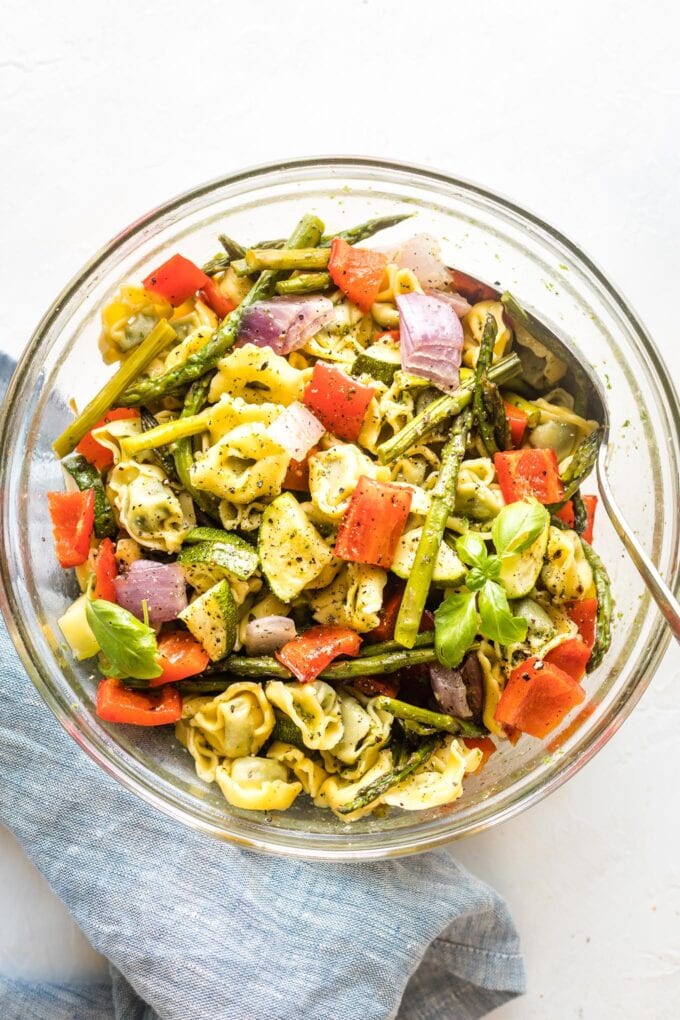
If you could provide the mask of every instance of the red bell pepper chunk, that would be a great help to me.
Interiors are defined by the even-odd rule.
[[[585,495],[582,497],[587,513],[587,524],[582,536],[585,541],[592,545],[595,512],[597,507],[598,497],[594,495]],[[575,522],[575,518],[573,504],[572,500],[568,500],[557,514],[558,518],[564,522],[568,527],[573,529]]]
[[[510,503],[532,496],[545,505],[561,501],[564,496],[564,489],[559,474],[559,468],[555,452],[551,449],[522,449],[524,450],[499,452],[494,455],[494,463],[505,502]]]
[[[545,655],[545,660],[568,674],[573,680],[580,682],[585,674],[587,663],[590,657],[592,647],[587,644],[580,638],[572,638],[560,644]]]
[[[411,508],[412,492],[404,487],[389,483],[383,483],[361,475],[339,527],[335,551],[336,557],[352,562],[369,564],[389,569]]]
[[[376,342],[380,340],[388,337],[395,343],[400,343],[400,332],[397,328],[396,330],[390,330],[384,331],[376,335],[375,340]]]
[[[162,635],[158,640],[158,648],[157,661],[163,672],[157,677],[149,681],[151,688],[182,680],[202,672],[207,666],[210,660],[208,655],[201,644],[197,641],[187,631],[171,631]]]
[[[106,722],[123,723],[141,726],[156,726],[176,723],[182,716],[182,697],[176,688],[165,687],[160,691],[146,693],[127,689],[119,679],[108,678],[101,680],[97,694],[97,715]]]
[[[113,421],[125,419],[138,418],[140,413],[137,409],[120,407],[108,411],[75,447],[76,452],[83,456],[100,472],[107,470],[113,465],[113,452],[97,442],[92,435],[93,430]]]
[[[403,597],[404,587],[403,585],[385,598],[379,614],[379,621],[377,625],[367,636],[376,642],[392,640],[394,637],[394,632],[399,611]]]
[[[52,523],[57,557],[61,566],[65,568],[81,565],[87,560],[90,548],[90,541],[94,525],[94,489],[69,493],[59,492],[48,492],[48,505]]]
[[[158,294],[175,307],[180,305],[199,290],[212,282],[210,278],[197,266],[192,262],[179,254],[175,254],[150,274],[143,281],[143,286],[145,290]]]
[[[476,748],[482,751],[482,759],[479,766],[480,771],[489,759],[497,750],[496,746],[492,740],[488,737],[482,737],[480,738],[463,738],[463,742],[467,748],[472,749]]]
[[[338,369],[318,361],[314,367],[312,377],[303,394],[303,402],[319,419],[326,429],[341,439],[353,442],[358,438],[367,408],[376,391],[374,387],[363,385]]]
[[[541,739],[557,727],[569,711],[584,700],[585,694],[580,685],[569,675],[552,663],[533,657],[521,663],[512,671],[499,701],[495,714],[496,721]]]
[[[399,680],[394,673],[387,677],[360,677],[353,680],[352,686],[362,693],[369,697],[382,696],[391,698],[395,698],[399,691]]]
[[[393,640],[396,623],[404,592],[404,585],[402,584],[395,590],[386,596],[379,614],[379,621],[376,627],[366,635],[374,642]],[[420,623],[419,633],[433,631],[435,627],[433,614],[427,609],[423,611]]]
[[[357,656],[359,652],[361,639],[357,633],[349,628],[340,626],[315,626],[284,645],[276,654],[276,658],[293,673],[302,684],[314,681],[321,672],[336,658],[341,655]]]
[[[229,298],[222,294],[214,280],[207,276],[207,281],[199,291],[199,296],[216,314],[220,320],[224,319],[237,306]]]
[[[118,567],[115,552],[115,546],[110,538],[105,538],[101,543],[97,552],[95,566],[95,579],[94,598],[109,601],[113,603],[117,602],[114,580],[118,573]]]
[[[289,490],[304,492],[309,492],[309,460],[314,454],[319,452],[319,447],[314,446],[307,454],[303,460],[299,461],[291,459],[289,463],[282,487]]]
[[[528,415],[520,408],[506,401],[503,401],[511,436],[512,443],[515,448],[521,445],[528,422]]]
[[[597,613],[598,604],[596,598],[568,602],[565,607],[569,617],[577,626],[582,640],[588,648],[592,650],[595,640]]]
[[[457,269],[449,269],[451,275],[454,289],[472,305],[482,301],[497,301],[500,297],[500,292]]]
[[[380,290],[383,276],[388,262],[387,255],[366,249],[356,248],[339,238],[334,238],[331,244],[331,252],[328,268],[329,273],[335,285],[345,293],[347,297],[363,311],[368,313]]]

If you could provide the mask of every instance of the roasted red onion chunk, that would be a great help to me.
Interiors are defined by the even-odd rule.
[[[246,310],[239,331],[237,347],[249,343],[262,347],[269,347],[281,355],[286,355],[304,346],[307,341],[322,329],[334,322],[334,309],[330,300],[322,296],[314,296],[302,298],[290,296],[280,296],[268,300],[256,302]]]
[[[118,604],[140,619],[144,619],[143,601],[146,603],[150,625],[155,625],[176,619],[180,612],[187,606],[186,585],[183,571],[179,563],[163,564],[148,560],[141,559],[132,562],[127,572],[115,578],[114,582]]]

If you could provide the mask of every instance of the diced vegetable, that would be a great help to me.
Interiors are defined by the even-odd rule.
[[[176,254],[156,269],[143,280],[143,285],[146,290],[160,295],[174,307],[180,305],[199,290],[208,287],[212,281],[200,268],[180,254]]]
[[[89,597],[84,593],[72,604],[58,621],[58,625],[64,637],[75,656],[79,661],[94,656],[100,651],[100,647],[87,620],[86,607]]]
[[[94,598],[112,602],[116,602],[116,588],[114,582],[118,572],[118,566],[115,551],[115,546],[110,538],[105,538],[101,543],[97,551],[95,565],[95,577]]]
[[[450,545],[444,540],[439,547],[432,576],[432,583],[439,585],[454,585],[462,582],[465,576],[466,568]],[[412,529],[400,537],[390,569],[399,577],[405,580],[409,577],[414,565],[419,542],[422,534],[422,527]]]
[[[454,290],[461,295],[472,305],[476,304],[483,301],[497,301],[500,297],[500,292],[469,275],[457,269],[450,269]]]
[[[393,639],[396,622],[403,595],[403,586],[401,586],[385,599],[379,614],[379,621],[376,627],[369,633],[368,637],[375,641],[389,641]]]
[[[396,371],[401,368],[401,359],[399,349],[393,346],[378,342],[368,348],[356,358],[352,366],[353,376],[368,375],[372,378],[389,385],[393,382]],[[398,331],[391,331],[396,333],[397,339],[399,335]]]
[[[245,581],[257,570],[259,560],[256,550],[238,535],[217,529],[195,528],[188,534],[177,560],[183,571],[187,582],[193,587],[204,590],[219,581],[232,576]]]
[[[391,698],[395,698],[399,691],[400,683],[397,675],[383,678],[377,677],[358,677],[352,681],[352,686],[361,693],[369,697],[381,696]]]
[[[365,386],[338,369],[318,361],[314,367],[312,378],[304,392],[303,401],[325,427],[330,432],[342,439],[352,442],[356,440],[361,429],[368,405],[376,392],[373,387]]]
[[[512,443],[514,447],[519,447],[523,440],[528,423],[528,416],[526,412],[516,405],[504,400],[503,402],[510,431]]]
[[[347,627],[333,626],[317,626],[310,629],[298,637],[284,645],[276,654],[276,658],[293,673],[302,684],[314,681],[321,672],[335,659],[341,655],[358,656],[362,638],[354,631]]]
[[[577,625],[581,639],[591,651],[595,642],[596,627],[598,610],[598,603],[596,598],[568,602],[565,607],[570,619]]]
[[[533,657],[518,665],[512,672],[495,711],[495,720],[504,725],[510,726],[539,739],[544,738],[558,726],[571,709],[582,702],[585,697],[584,691],[572,677],[551,663]]]
[[[464,339],[463,329],[460,320],[449,303],[435,294],[422,294],[414,292],[396,296],[400,317],[401,359],[403,368],[414,375],[428,379],[445,392],[453,392],[459,384],[459,369],[461,362]]]
[[[552,449],[528,449],[524,450],[502,452],[494,454],[494,463],[502,493],[506,503],[510,503],[528,496],[532,496],[545,505],[560,501],[564,495],[564,489],[560,478],[557,457]]]
[[[100,472],[108,470],[113,464],[113,452],[108,448],[98,443],[92,436],[92,431],[108,423],[119,420],[139,418],[139,411],[133,408],[114,408],[106,413],[80,441],[75,448],[76,452],[81,455]]]
[[[586,666],[590,657],[591,648],[580,638],[571,638],[552,649],[544,657],[545,661],[561,669],[577,682],[581,681],[586,671]]]
[[[174,687],[164,687],[160,692],[146,693],[129,690],[118,679],[108,678],[101,681],[97,693],[97,715],[106,722],[123,723],[141,726],[155,726],[173,724],[182,717],[182,697]]]
[[[363,311],[368,312],[375,301],[380,290],[382,280],[388,260],[384,254],[364,249],[355,248],[340,238],[334,238],[331,244],[331,251],[328,269],[334,284],[345,293],[347,297]]]
[[[222,580],[202,594],[187,606],[179,616],[191,633],[203,647],[213,662],[222,659],[232,651],[236,638],[238,618],[236,604],[228,580]]]
[[[410,269],[416,276],[424,289],[440,290],[450,286],[450,271],[443,265],[439,241],[431,235],[424,233],[414,235],[405,242],[396,256],[396,263],[402,268]]]
[[[107,537],[111,538],[116,536],[118,530],[112,507],[107,497],[102,478],[98,470],[82,456],[76,455],[63,461],[63,465],[81,491],[94,490],[94,536],[101,539]]]
[[[127,572],[115,578],[116,601],[139,619],[145,619],[144,605],[145,603],[149,622],[154,625],[176,619],[187,606],[185,579],[181,566],[177,563],[165,564],[140,558],[132,563]]]
[[[411,507],[412,492],[406,487],[380,482],[361,475],[340,525],[335,550],[336,556],[347,561],[374,565],[388,569],[391,565]]]
[[[318,442],[325,433],[325,428],[312,412],[297,400],[286,407],[267,430],[268,435],[284,449],[297,461],[303,461],[309,452]]]
[[[598,500],[597,495],[584,495],[582,499],[587,511],[587,524],[585,529],[582,534],[583,539],[590,544],[592,544],[593,538],[594,521]],[[574,529],[575,517],[572,500],[568,500],[561,509],[557,512],[556,516],[566,524],[569,528]]]
[[[199,292],[200,298],[213,310],[220,320],[224,319],[236,306],[232,300],[222,293],[215,281],[209,278],[207,283],[205,283]]]
[[[315,453],[319,452],[319,448],[314,446],[303,460],[299,460],[291,459],[281,488],[285,489],[303,492],[309,492],[309,463],[310,459]]]
[[[94,493],[91,489],[84,492],[74,492],[70,493],[48,492],[48,505],[52,523],[57,557],[61,566],[65,568],[77,566],[85,562],[89,554],[90,544],[94,523]]]
[[[279,650],[287,643],[293,640],[296,636],[296,627],[294,621],[288,617],[277,615],[255,618],[247,624],[245,634],[245,647],[249,656],[268,655]]]
[[[261,347],[269,347],[280,355],[287,355],[303,346],[322,329],[334,322],[334,306],[327,297],[317,296],[280,296],[254,303],[245,311],[239,331],[238,347],[248,343]]]
[[[171,631],[162,635],[158,640],[158,649],[157,660],[162,672],[160,676],[150,681],[150,686],[154,687],[182,680],[203,672],[209,664],[210,659],[208,654],[201,644],[189,633],[185,631]]]

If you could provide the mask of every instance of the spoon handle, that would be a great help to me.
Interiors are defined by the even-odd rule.
[[[676,640],[680,643],[680,603],[662,577],[637,539],[629,530],[614,499],[606,474],[606,447],[602,445],[597,464],[597,476],[603,503],[614,528],[626,549],[661,612],[665,618]]]

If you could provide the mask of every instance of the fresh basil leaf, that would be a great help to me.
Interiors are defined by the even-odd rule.
[[[485,565],[488,558],[488,554],[485,542],[480,535],[470,531],[468,531],[456,540],[456,550],[459,557],[465,564],[484,570]]]
[[[459,665],[468,649],[473,642],[478,631],[478,619],[475,602],[475,595],[472,591],[452,595],[443,601],[435,612],[435,648],[438,659],[444,665],[453,668]]]
[[[106,600],[88,600],[86,604],[86,614],[88,623],[100,647],[106,662],[107,675],[119,678],[132,677],[138,679],[151,679],[160,675],[162,671],[156,660],[157,648],[155,631],[125,609]]]
[[[508,603],[507,595],[500,585],[491,581],[487,581],[479,593],[478,602],[480,617],[480,632],[490,640],[498,642],[503,645],[508,645],[521,641],[526,637],[528,626],[527,620],[522,618],[513,616]]]
[[[465,586],[471,591],[477,591],[481,590],[488,579],[486,573],[478,567],[471,567],[465,578]]]
[[[504,557],[525,551],[536,541],[544,530],[549,519],[549,514],[545,507],[532,497],[506,505],[500,511],[494,520],[492,527],[492,537],[496,550],[500,557]]]

